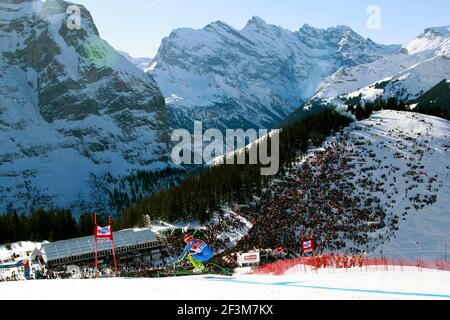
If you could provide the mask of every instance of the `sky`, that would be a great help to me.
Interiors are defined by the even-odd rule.
[[[115,48],[126,52],[136,57],[152,57],[156,54],[162,39],[170,34],[172,30],[183,27],[199,29],[214,21],[219,20],[241,30],[252,16],[259,16],[268,23],[278,25],[295,32],[305,23],[315,27],[325,28],[338,25],[347,25],[363,36],[384,44],[403,44],[415,38],[427,27],[450,25],[450,0],[295,0],[127,0],[71,0],[73,2],[85,5],[93,17],[102,38],[108,41]],[[379,10],[373,9],[374,4]]]

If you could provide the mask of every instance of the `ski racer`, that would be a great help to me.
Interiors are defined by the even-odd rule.
[[[177,259],[176,263],[180,263],[187,257],[191,263],[194,267],[194,273],[201,273],[206,269],[203,263],[208,261],[212,258],[213,254],[213,250],[203,241],[198,239],[194,239],[192,235],[186,234],[183,241],[187,244],[181,256]]]

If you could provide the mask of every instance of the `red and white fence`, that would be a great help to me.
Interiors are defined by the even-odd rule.
[[[413,260],[409,259],[375,258],[356,256],[351,256],[331,254],[325,254],[320,256],[308,257],[304,257],[267,264],[253,269],[251,274],[261,274],[284,275],[287,271],[292,270],[299,272],[317,271],[320,269],[353,269],[357,268],[361,271],[370,271],[374,270],[381,271],[403,271],[407,268],[415,268],[419,271],[426,269],[432,269],[440,271],[450,271],[450,262],[443,259],[428,260],[418,259]]]

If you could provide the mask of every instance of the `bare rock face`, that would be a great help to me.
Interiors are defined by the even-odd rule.
[[[268,128],[277,127],[282,120],[312,96],[320,82],[344,66],[352,66],[374,61],[384,56],[398,51],[401,47],[380,45],[362,37],[346,26],[339,26],[323,30],[304,25],[297,33],[267,23],[257,17],[253,17],[242,30],[237,30],[222,22],[218,21],[210,24],[201,30],[177,29],[164,39],[157,55],[154,59],[149,72],[153,75],[160,86],[166,99],[171,125],[178,128],[192,129],[194,120],[203,121],[205,129],[212,127],[221,129],[228,128]]]
[[[116,178],[127,175],[137,170],[158,170],[167,166],[168,152],[168,121],[164,98],[152,76],[139,69],[101,39],[90,14],[83,6],[78,6],[81,18],[79,28],[70,27],[68,23],[74,13],[67,9],[73,4],[58,0],[8,0],[0,2],[0,213],[11,203],[20,211],[27,211],[33,208],[46,208],[57,207],[82,209],[108,208],[104,193],[110,189],[110,184],[101,178],[106,175]]]

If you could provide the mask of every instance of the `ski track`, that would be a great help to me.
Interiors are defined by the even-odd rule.
[[[53,299],[62,300],[107,299],[114,300],[118,299],[159,300],[172,299],[207,300],[213,299],[224,300],[246,300],[250,299],[275,300],[287,299],[296,300],[322,299],[327,300],[341,299],[345,300],[356,299],[429,299],[450,300],[450,272],[442,272],[430,270],[425,270],[421,272],[414,268],[407,268],[404,272],[394,271],[387,272],[371,270],[367,272],[357,268],[346,270],[329,270],[309,271],[305,274],[301,273],[278,277],[272,276],[237,275],[233,277],[215,276],[193,276],[173,278],[139,279],[128,279],[124,278],[89,280],[58,280],[0,283],[0,298],[4,300],[15,299]],[[192,298],[192,292],[196,292],[195,299]]]

